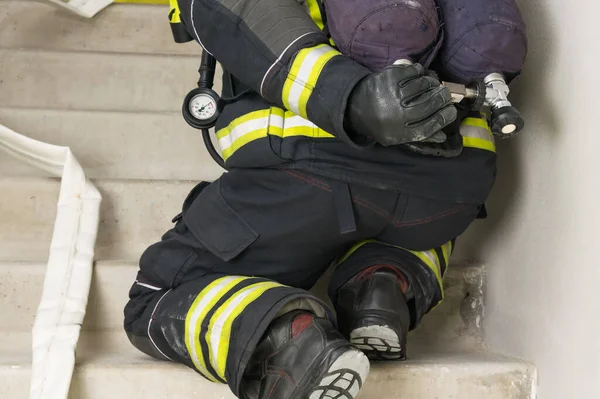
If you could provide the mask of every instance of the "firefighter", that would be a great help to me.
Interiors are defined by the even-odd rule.
[[[494,180],[496,158],[494,141],[483,115],[451,105],[450,93],[421,64],[389,66],[390,57],[380,67],[368,68],[359,62],[360,53],[344,47],[344,34],[332,38],[323,3],[315,0],[179,0],[180,17],[188,32],[223,65],[223,96],[236,99],[224,107],[217,123],[217,136],[228,172],[212,183],[201,182],[188,195],[172,229],[144,252],[125,312],[125,330],[134,347],[155,358],[185,364],[210,381],[226,383],[237,397],[251,399],[355,399],[369,372],[369,359],[405,359],[407,333],[444,298],[443,280],[456,239],[481,212]],[[432,13],[424,23],[415,25],[401,38],[416,62],[434,61],[434,53],[443,48],[439,19]],[[330,266],[336,267],[328,290],[334,310],[308,291]],[[374,10],[364,9],[348,22],[360,31],[360,21]],[[430,29],[433,34],[415,45],[409,38]],[[404,12],[414,13],[414,7],[404,7]],[[426,3],[418,12],[429,13]]]

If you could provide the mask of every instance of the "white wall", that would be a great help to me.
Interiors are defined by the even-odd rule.
[[[520,5],[528,25],[529,37],[529,60],[512,98],[526,119],[526,129],[520,137],[499,144],[499,176],[488,206],[490,219],[475,224],[463,238],[457,258],[466,257],[484,260],[489,266],[486,324],[486,339],[492,349],[532,360],[539,368],[539,399],[600,398],[600,77],[600,2],[593,0],[521,0]]]

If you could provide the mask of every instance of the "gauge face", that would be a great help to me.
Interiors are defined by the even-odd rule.
[[[189,105],[189,109],[191,113],[196,119],[203,120],[207,120],[211,118],[216,114],[217,108],[215,99],[209,95],[204,93],[202,93],[195,96],[190,100]]]

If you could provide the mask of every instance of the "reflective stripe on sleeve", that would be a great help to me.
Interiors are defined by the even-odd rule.
[[[460,133],[463,138],[463,146],[467,147],[496,152],[495,141],[490,129],[485,119],[481,118],[474,118],[470,117],[463,120],[460,126]]]
[[[299,51],[293,62],[283,87],[282,96],[282,101],[286,108],[307,119],[307,106],[310,96],[325,65],[332,58],[340,54],[338,51],[327,45],[322,44],[314,47],[308,48]]]

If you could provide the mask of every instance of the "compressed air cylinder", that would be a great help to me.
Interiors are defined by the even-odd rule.
[[[374,71],[380,70],[400,59],[408,59],[414,62],[421,62],[434,52],[440,38],[440,24],[438,12],[435,0],[324,0],[328,28],[333,40],[342,53]]]
[[[524,64],[527,52],[527,45],[526,26],[515,0],[437,0],[442,15],[444,38],[442,46],[436,57],[434,68],[444,80],[467,84],[476,79],[481,79],[493,72],[502,73],[508,82],[519,74]]]

